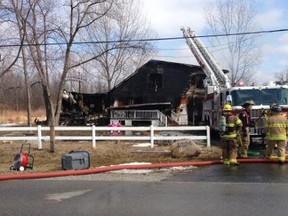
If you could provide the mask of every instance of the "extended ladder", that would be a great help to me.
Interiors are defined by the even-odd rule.
[[[214,86],[218,92],[221,88],[230,88],[231,86],[230,81],[228,77],[217,64],[213,57],[204,46],[200,40],[196,36],[194,32],[189,28],[186,30],[185,28],[181,28],[181,29],[186,40],[186,42],[196,59],[202,68],[205,74],[208,78],[210,81],[206,84]]]

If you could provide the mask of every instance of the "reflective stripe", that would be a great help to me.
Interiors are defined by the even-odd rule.
[[[283,123],[275,123],[273,124],[269,124],[268,126],[268,123],[266,127],[269,128],[286,128],[287,126],[287,124]]]
[[[230,116],[227,121],[226,128],[226,132],[220,137],[230,139],[237,138],[237,133],[235,125],[236,126],[242,126],[242,122],[238,117],[234,116]]]
[[[267,139],[270,140],[286,140],[286,134],[281,134],[275,135],[267,134]]]
[[[221,137],[230,139],[235,138],[237,137],[237,133],[231,133],[233,134],[228,134],[230,135],[226,134],[222,135]]]
[[[269,140],[277,140],[282,141],[286,140],[286,134],[288,126],[287,121],[283,120],[283,118],[280,118],[276,116],[271,116],[273,117],[269,118],[265,125],[267,133],[266,137],[268,141]],[[271,119],[271,121],[268,120]],[[280,123],[277,123],[278,122]]]
[[[236,125],[238,125],[242,124],[242,121],[238,118],[237,117]]]

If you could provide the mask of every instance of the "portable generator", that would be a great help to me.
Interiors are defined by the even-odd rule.
[[[30,154],[31,144],[25,143],[21,145],[21,147],[20,151],[14,158],[14,160],[12,165],[10,168],[10,170],[24,171],[25,170],[28,168],[31,169],[33,169],[34,157]],[[24,146],[28,147],[27,148],[27,153],[24,152]]]

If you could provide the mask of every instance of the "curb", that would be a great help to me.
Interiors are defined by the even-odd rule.
[[[166,163],[148,164],[126,165],[116,165],[104,167],[94,168],[82,170],[71,170],[51,172],[35,173],[22,173],[10,174],[0,175],[0,181],[9,180],[20,180],[31,179],[48,178],[68,176],[83,175],[95,174],[105,172],[127,169],[155,169],[171,167],[186,166],[205,166],[218,164],[222,164],[224,162],[221,160],[216,160],[212,161],[204,161],[184,162]],[[278,163],[278,160],[260,159],[237,159],[241,163]],[[288,159],[284,162],[287,163]]]

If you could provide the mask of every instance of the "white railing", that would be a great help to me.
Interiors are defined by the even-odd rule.
[[[211,147],[210,138],[210,126],[184,126],[162,127],[156,127],[152,125],[148,127],[98,127],[94,126],[89,127],[85,126],[78,127],[72,126],[59,127],[55,127],[55,132],[60,131],[77,131],[81,132],[85,131],[89,131],[92,133],[90,135],[82,136],[68,135],[70,136],[60,136],[56,135],[54,140],[85,140],[92,141],[92,147],[96,149],[96,141],[99,140],[139,140],[143,141],[145,140],[149,140],[152,148],[154,147],[154,141],[173,140],[185,139],[200,140],[206,140],[207,147]],[[43,140],[50,140],[50,135],[42,135],[42,131],[50,131],[50,127],[44,127],[40,126],[34,127],[0,127],[0,133],[4,135],[0,135],[0,141],[37,141],[39,151],[43,148],[42,143]],[[177,131],[181,132],[186,131],[206,131],[206,135],[185,134],[183,133],[175,135],[156,133],[154,133],[160,131],[158,132],[169,131]],[[132,132],[138,132],[136,135],[130,135],[121,134],[121,131],[129,131],[129,134],[132,134]],[[14,133],[18,131],[24,134],[5,134],[5,132],[12,132]],[[146,132],[144,135],[139,135],[139,132]],[[31,132],[35,131],[35,133]],[[106,134],[104,133],[106,130]]]
[[[158,111],[159,119],[162,124],[164,124],[164,125],[166,128],[168,124],[168,120],[167,116],[162,113],[163,112]]]
[[[171,111],[171,119],[173,120],[180,125],[186,125],[188,124],[187,115],[188,114],[180,114],[176,113],[173,111]]]
[[[124,120],[159,120],[163,125],[167,126],[167,116],[166,116],[161,112],[158,110],[111,110],[111,114],[110,117],[111,119]]]

